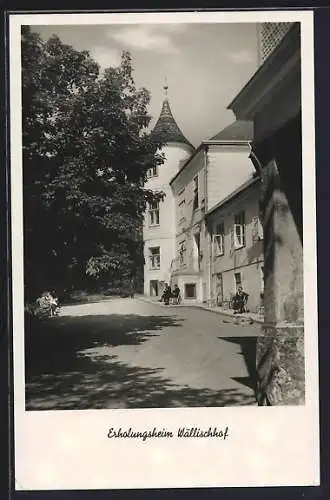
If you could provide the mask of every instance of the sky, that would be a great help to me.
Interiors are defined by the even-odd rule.
[[[257,25],[253,23],[239,23],[189,24],[180,23],[176,24],[131,24],[38,26],[33,26],[32,31],[38,31],[44,40],[56,33],[64,43],[71,45],[78,50],[88,50],[93,58],[100,64],[101,69],[118,64],[123,50],[130,50],[135,80],[137,87],[145,87],[151,92],[149,111],[153,118],[150,125],[154,125],[160,113],[164,94],[165,77],[168,84],[168,96],[174,118],[188,140],[196,147],[204,140],[211,137],[235,120],[234,114],[226,109],[228,105],[257,69]]]

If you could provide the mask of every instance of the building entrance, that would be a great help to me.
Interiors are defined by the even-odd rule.
[[[150,295],[151,297],[155,297],[159,296],[159,284],[158,280],[150,280]]]

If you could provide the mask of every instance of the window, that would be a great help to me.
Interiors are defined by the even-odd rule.
[[[185,201],[184,199],[179,203],[178,207],[179,211],[179,221],[181,222],[185,217]]]
[[[160,221],[159,212],[159,202],[157,201],[158,202],[149,203],[149,225],[152,226],[159,225]]]
[[[223,222],[216,225],[216,233],[214,236],[214,243],[215,255],[219,256],[224,254],[224,224]]]
[[[194,283],[186,283],[185,286],[185,298],[189,299],[193,299],[196,298],[196,284]]]
[[[238,213],[240,214],[235,215],[234,224],[234,247],[236,248],[240,248],[244,246],[245,246],[245,213],[243,212]]]
[[[181,266],[185,265],[185,261],[186,249],[185,241],[183,241],[179,243],[178,253],[179,255],[179,260],[180,266]]]
[[[159,269],[160,267],[160,247],[152,247],[150,248],[149,249],[149,259],[150,269]]]
[[[234,274],[235,282],[235,287],[237,293],[238,290],[238,286],[239,288],[242,284],[241,273],[236,273]]]
[[[152,167],[147,170],[147,178],[156,177],[158,176],[158,166],[156,165]]]
[[[199,192],[198,194],[199,189],[198,176],[197,176],[193,179],[194,185],[193,203],[193,208],[194,210],[198,208],[199,206]]]

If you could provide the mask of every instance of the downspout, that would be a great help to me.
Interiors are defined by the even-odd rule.
[[[263,167],[262,162],[253,149],[253,145],[251,141],[248,142],[248,143],[250,150],[249,155],[249,159],[250,159],[259,178],[260,178],[261,184],[263,183],[262,173]],[[262,225],[264,226],[264,217],[263,210],[261,210],[262,213],[260,214],[261,216]],[[259,201],[259,208],[260,206],[260,199]]]
[[[210,300],[210,306],[212,306],[214,302],[213,293],[212,279],[213,275],[213,264],[214,266],[213,257],[213,246],[214,248],[213,241],[213,222],[212,224],[212,229],[211,231],[209,226],[208,230],[209,238],[209,249],[210,247],[209,253],[210,257],[209,270],[209,280]]]
[[[208,270],[208,283],[209,291],[208,295],[209,300],[208,301],[210,305],[212,302],[212,285],[211,287],[212,281],[212,248],[211,237],[209,229],[206,219],[204,215],[204,222],[207,229],[208,257],[209,255]],[[207,144],[204,149],[204,173],[205,179],[204,183],[205,187],[204,186],[205,192],[205,212],[207,212],[209,208],[208,197],[208,150],[209,148]]]
[[[250,159],[255,169],[257,174],[261,177],[262,165],[259,159],[256,154],[253,150],[253,146],[251,141],[249,141],[248,144],[250,149],[249,156]]]

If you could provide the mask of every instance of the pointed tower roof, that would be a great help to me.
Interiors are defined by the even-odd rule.
[[[185,137],[181,131],[174,118],[171,110],[168,98],[168,86],[166,81],[164,86],[165,96],[162,106],[162,110],[153,130],[152,134],[155,138],[159,138],[162,142],[169,143],[173,142],[182,143],[186,144],[195,149],[189,141]]]

